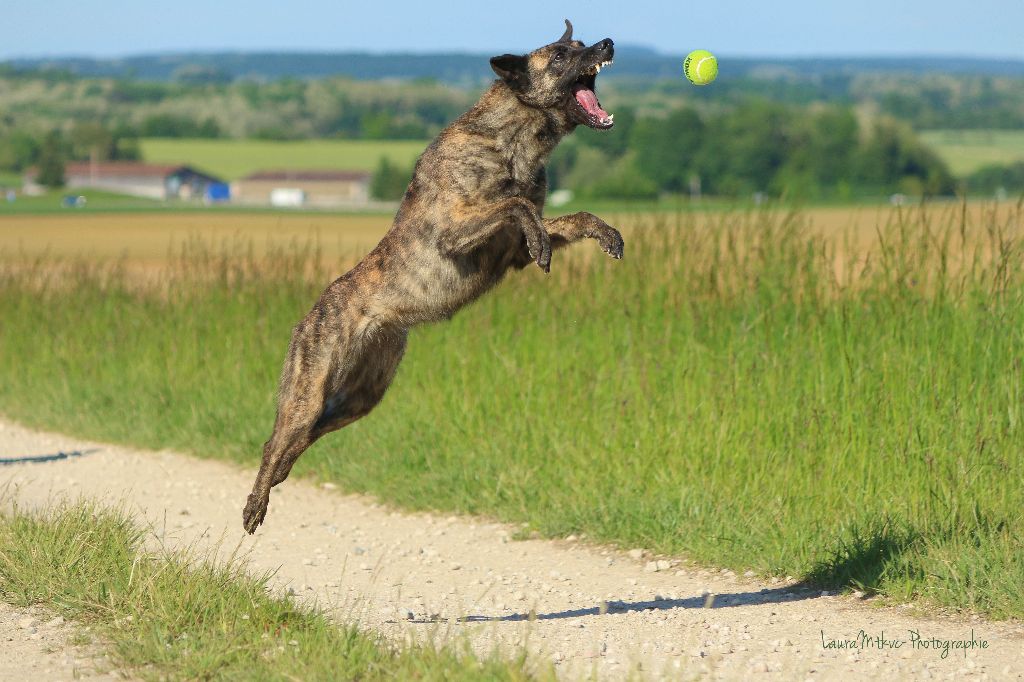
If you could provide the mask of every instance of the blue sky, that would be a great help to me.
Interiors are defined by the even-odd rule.
[[[1020,0],[852,0],[750,0],[723,0],[694,3],[684,1],[604,0],[564,3],[536,0],[455,0],[427,2],[352,2],[348,0],[222,0],[166,2],[111,0],[1,0],[0,5],[0,58],[61,55],[106,56],[191,50],[257,50],[261,49],[491,52],[522,51],[559,37],[564,16],[574,21],[578,37],[589,42],[608,36],[620,43],[646,45],[669,53],[684,53],[697,47],[710,49],[722,55],[753,56],[864,55],[965,55],[1024,59],[1024,1]]]

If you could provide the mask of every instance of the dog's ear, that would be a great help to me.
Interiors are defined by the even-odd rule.
[[[490,64],[495,73],[503,80],[511,85],[523,85],[526,77],[528,65],[528,60],[526,56],[522,55],[505,54],[490,59]]]
[[[565,43],[572,42],[572,38],[573,28],[571,22],[567,19],[565,19],[566,29],[564,33],[560,39],[555,42],[561,43]]]

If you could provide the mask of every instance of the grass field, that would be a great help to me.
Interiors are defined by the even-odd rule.
[[[0,219],[7,216],[49,214],[63,214],[69,216],[81,216],[96,213],[167,210],[168,203],[156,200],[89,189],[54,189],[37,196],[29,196],[18,194],[14,202],[6,202],[0,196]],[[63,205],[64,197],[86,196],[86,204],[79,207],[67,207]],[[179,209],[188,205],[178,204]],[[202,204],[194,204],[198,209]]]
[[[930,130],[921,132],[922,139],[938,153],[949,165],[953,173],[958,176],[964,176],[986,165],[995,164],[1006,164],[1018,161],[1024,161],[1024,131],[1014,130]]]
[[[361,632],[355,625],[339,626],[321,614],[267,594],[267,576],[250,577],[241,563],[214,565],[193,557],[143,551],[144,532],[120,512],[82,505],[60,508],[46,516],[15,511],[0,514],[0,598],[20,606],[41,605],[89,628],[120,668],[132,671],[132,679],[167,680],[396,680],[504,680],[555,679],[550,671],[528,674],[524,660],[502,661],[494,656],[484,661],[461,652],[420,647],[401,650]]]
[[[228,180],[235,180],[257,170],[280,169],[337,169],[374,171],[382,156],[403,167],[410,166],[426,147],[429,141],[361,140],[311,140],[289,141],[178,139],[142,139],[141,144],[143,160],[153,163],[186,163]]]
[[[374,414],[315,445],[299,462],[295,472],[325,478],[403,506],[481,513],[524,523],[546,535],[585,534],[594,539],[682,554],[712,565],[807,577],[825,585],[858,585],[900,599],[915,597],[998,616],[1024,616],[1024,400],[1024,267],[1022,210],[1004,208],[999,213],[972,206],[886,212],[883,224],[857,228],[842,243],[842,227],[855,227],[847,213],[832,230],[809,226],[804,214],[770,211],[632,217],[624,262],[607,261],[588,243],[556,255],[550,277],[529,268],[447,323],[415,330],[395,385]],[[47,261],[4,265],[0,277],[0,412],[25,423],[148,447],[169,447],[255,464],[273,420],[275,383],[291,329],[337,270],[310,264],[302,252],[270,258],[207,257],[199,250],[144,287],[122,271],[94,265],[53,269]]]

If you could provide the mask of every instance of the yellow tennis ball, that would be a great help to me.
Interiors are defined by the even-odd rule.
[[[714,81],[718,73],[717,59],[708,50],[694,50],[688,54],[684,61],[684,72],[687,78],[695,85],[706,85]]]

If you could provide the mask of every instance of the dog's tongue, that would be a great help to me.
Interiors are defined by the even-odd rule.
[[[606,120],[609,115],[600,106],[595,93],[591,90],[582,86],[577,86],[574,91],[574,95],[578,103],[592,116],[600,120]]]

